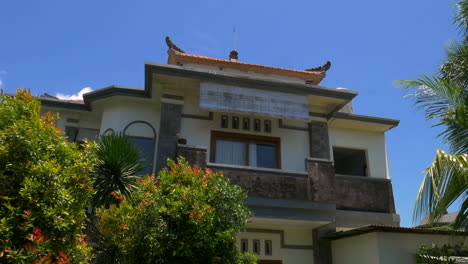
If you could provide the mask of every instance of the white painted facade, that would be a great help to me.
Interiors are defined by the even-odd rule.
[[[441,246],[448,244],[457,245],[461,243],[467,246],[468,240],[468,236],[456,235],[428,234],[407,233],[387,232],[373,232],[332,241],[333,264],[346,264],[351,263],[374,264],[392,264],[396,263],[415,264],[414,255],[422,245],[429,245],[434,244]]]
[[[368,165],[370,173],[370,177],[390,179],[387,167],[387,158],[385,136],[383,132],[373,132],[358,130],[329,127],[330,147],[342,147],[365,150],[367,155]]]
[[[200,108],[200,80],[176,76],[163,77],[152,74],[151,85],[153,89],[151,97],[146,98],[126,96],[119,94],[103,97],[92,102],[89,111],[46,106],[43,111],[52,111],[61,113],[57,125],[64,131],[68,126],[91,129],[97,129],[101,135],[110,131],[123,132],[133,137],[152,138],[154,153],[153,165],[157,163],[157,156],[160,131],[165,127],[162,123],[162,103],[167,102],[182,105],[182,116],[180,120],[180,131],[175,136],[180,139],[185,139],[189,145],[207,148],[207,161],[210,162],[211,131],[280,138],[280,169],[267,169],[303,178],[307,177],[306,161],[310,156],[310,135],[308,121],[275,117],[258,114],[216,111],[210,112]],[[295,220],[293,214],[282,219],[272,218],[258,224],[248,224],[249,231],[238,234],[237,239],[238,245],[243,238],[249,240],[249,251],[252,252],[253,240],[261,240],[260,260],[281,260],[283,264],[314,264],[313,239],[313,230],[331,222],[327,221]],[[322,122],[328,122],[328,137],[331,154],[333,146],[366,150],[370,177],[389,179],[384,130],[376,131],[375,126],[361,126],[350,121],[346,123],[346,128],[335,125],[324,117],[310,117]],[[269,74],[246,72],[240,70],[186,63],[183,67],[187,69],[208,69],[213,76],[222,71],[241,76],[259,77],[276,82],[287,82],[295,85],[304,84],[304,79]],[[226,128],[221,127],[221,117],[226,114],[231,122],[233,115],[240,119],[249,118],[250,122],[258,118],[263,126],[265,120],[271,121],[271,131],[255,131],[252,127],[247,131],[240,127],[236,130],[230,125]],[[351,256],[360,250],[376,250],[371,242],[372,236],[357,239],[356,243],[357,249],[349,249],[345,242],[336,244],[337,256],[333,263],[348,263],[343,254]],[[302,95],[309,103],[309,112],[328,111],[341,103],[336,97],[325,98],[329,101],[320,101],[323,96],[319,95],[314,97],[307,95]],[[387,219],[397,214],[387,213],[368,217],[369,213],[355,212],[352,223],[365,223],[374,216],[373,222],[378,223],[399,222]],[[339,228],[350,228],[350,218],[346,212],[336,214],[339,221]],[[265,240],[272,240],[272,255],[266,255],[264,245]],[[371,256],[367,263],[376,263],[377,256]],[[292,210],[306,210],[306,208],[286,208]],[[325,210],[321,207],[317,209],[307,209],[321,211]],[[307,202],[313,203],[312,198],[308,198]],[[72,124],[67,119],[75,119]],[[163,95],[170,95],[163,99]]]

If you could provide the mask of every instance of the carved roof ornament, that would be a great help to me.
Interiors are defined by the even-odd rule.
[[[176,45],[172,42],[169,36],[166,36],[165,40],[168,47],[173,50],[181,53],[187,53],[181,49]]]
[[[307,69],[304,71],[317,72],[325,72],[329,70],[331,66],[331,62],[329,61],[328,61],[323,65],[318,67]]]

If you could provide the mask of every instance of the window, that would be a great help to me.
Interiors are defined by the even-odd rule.
[[[72,142],[82,143],[83,142],[85,138],[89,140],[93,140],[96,139],[99,134],[99,129],[93,129],[74,127],[66,126],[65,129],[65,133],[68,138],[69,141]]]
[[[265,240],[265,255],[270,256],[272,255],[272,240]]]
[[[141,171],[137,173],[139,174],[144,174],[144,175],[153,173],[152,172],[152,168],[154,156],[154,140],[151,138],[129,136],[128,138],[133,142],[138,149],[140,153],[140,158],[143,159],[143,164],[146,168]]]
[[[333,152],[335,167],[335,173],[337,174],[357,176],[369,176],[366,151],[361,149],[354,149],[337,147],[333,147]]]
[[[258,255],[260,255],[260,240],[256,239],[254,239],[253,242],[253,252]]]
[[[212,131],[211,138],[211,146],[210,161],[218,163],[267,168],[281,168],[280,161],[280,139],[276,137],[271,137],[243,134],[230,133],[217,131]]]
[[[136,146],[140,153],[140,158],[143,159],[143,165],[146,167],[141,171],[137,174],[151,174],[153,170],[153,164],[155,147],[155,143],[156,133],[154,127],[149,123],[145,121],[141,120],[137,120],[131,122],[125,127],[123,131]]]
[[[247,252],[248,252],[249,248],[248,250],[248,239],[241,239],[241,251],[242,253]]]

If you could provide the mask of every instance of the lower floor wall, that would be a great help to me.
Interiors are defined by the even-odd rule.
[[[239,233],[236,238],[237,244],[240,251],[242,251],[242,245],[247,243],[247,251],[250,252],[257,253],[257,254],[261,264],[261,260],[265,260],[265,263],[299,264],[313,264],[314,258],[312,247],[312,229],[300,228],[267,229],[262,227],[263,228],[248,229],[247,232]],[[271,243],[271,252],[266,248],[268,243]],[[256,252],[254,252],[254,242],[258,245]]]
[[[370,233],[347,237],[332,241],[332,250],[333,264],[345,264],[349,263],[372,264],[383,264],[402,263],[415,264],[414,255],[422,245],[428,245],[435,244],[439,246],[446,244],[456,245],[461,243],[468,245],[468,237],[459,235],[427,234],[404,233],[384,232],[373,232]]]

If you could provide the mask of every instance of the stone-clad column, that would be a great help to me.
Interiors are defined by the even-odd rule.
[[[336,204],[335,177],[335,169],[331,157],[327,122],[311,121],[309,125],[310,156],[306,161],[306,167],[308,174],[309,199],[318,202],[332,204]],[[331,242],[323,238],[326,234],[336,232],[335,222],[328,225],[313,229],[314,264],[332,264]]]
[[[335,174],[334,165],[331,160],[328,130],[328,125],[326,122],[310,121],[309,126],[310,156],[306,161],[306,169],[308,173],[309,181],[309,199],[314,201],[330,203],[336,203],[335,184]]]
[[[205,169],[207,165],[206,158],[207,160],[207,148],[205,147],[179,144],[177,147],[177,156],[179,156],[183,157],[187,160],[189,164],[193,166],[197,166],[203,169]]]
[[[163,94],[161,98],[161,115],[159,132],[157,152],[156,169],[156,173],[166,166],[166,162],[168,158],[175,159],[177,152],[177,135],[180,131],[181,123],[181,119],[183,104],[183,97],[173,95]]]
[[[331,156],[330,154],[330,150],[328,130],[328,126],[327,122],[311,121],[309,124],[309,135],[310,153],[310,157],[315,158],[330,160]]]
[[[335,171],[333,163],[329,160],[313,158],[308,158],[306,162],[307,162],[307,168],[309,184],[309,199],[313,201],[336,204],[335,179],[334,175]]]

